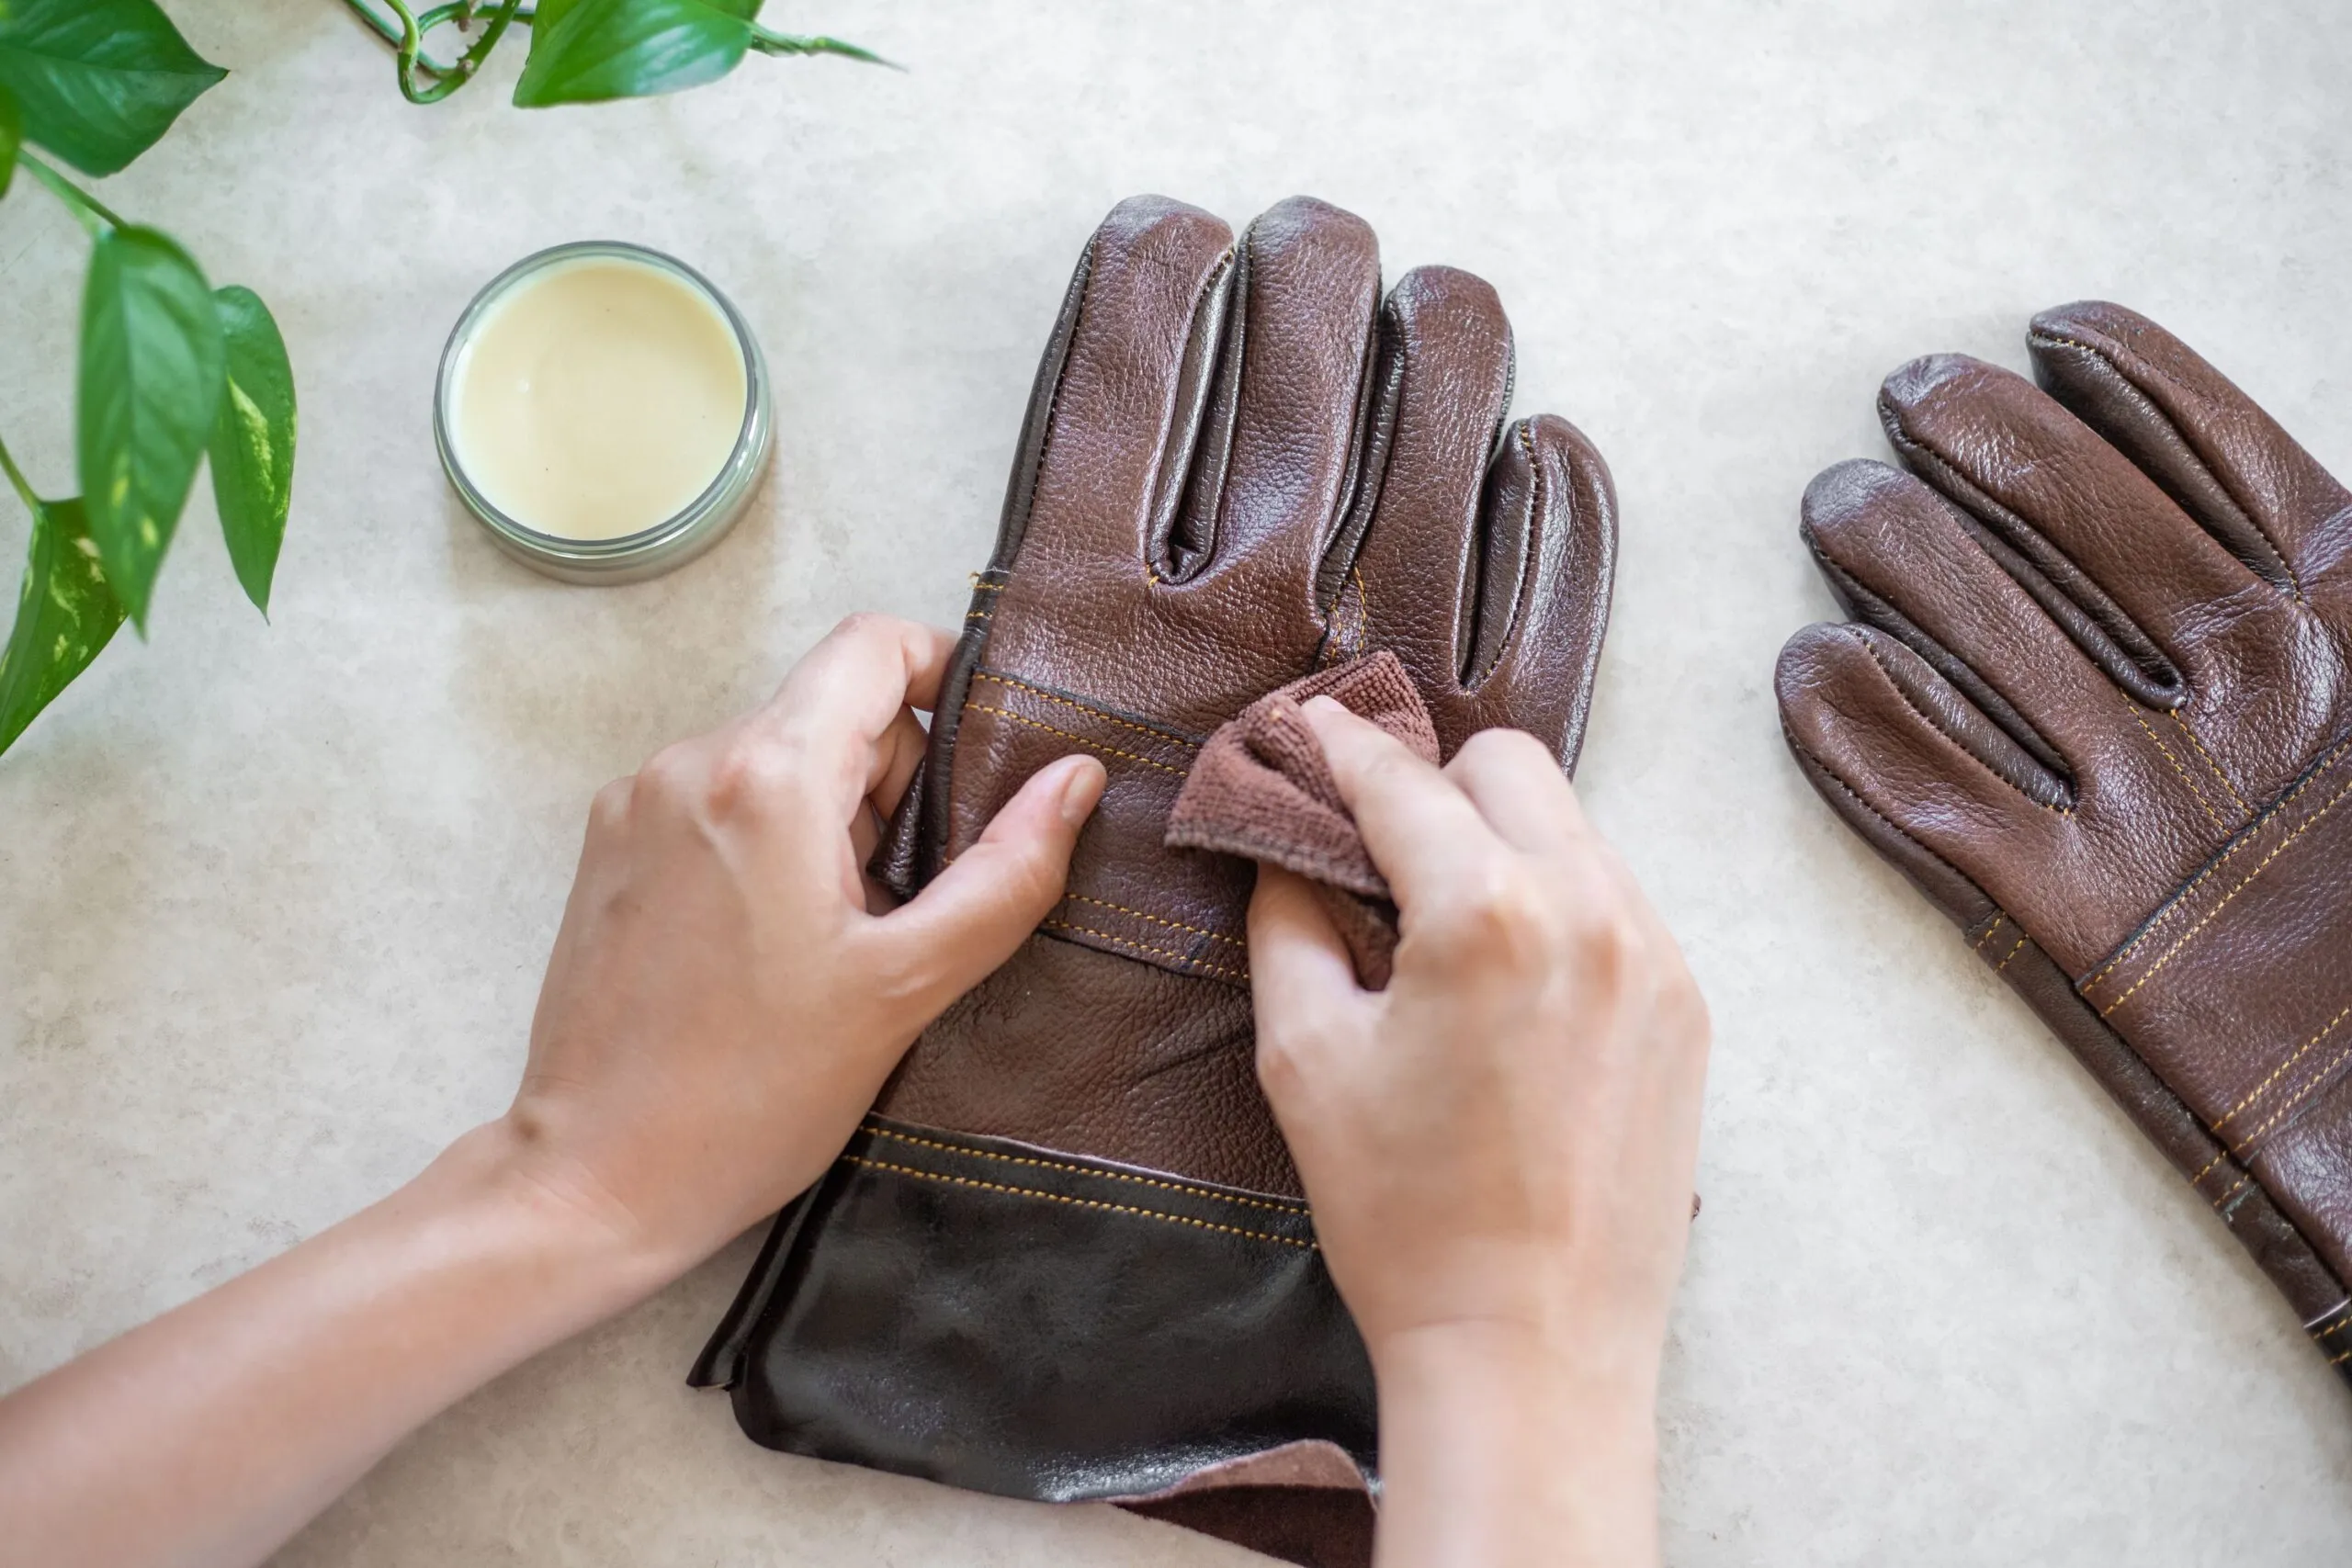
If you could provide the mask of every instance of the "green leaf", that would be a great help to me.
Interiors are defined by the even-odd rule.
[[[153,0],[0,0],[0,84],[14,91],[28,136],[88,175],[106,175],[120,170],[160,138],[187,106],[227,73],[196,54]]]
[[[79,500],[40,502],[34,509],[32,538],[16,619],[6,650],[0,652],[0,752],[5,752],[38,714],[96,657],[126,617],[123,608],[109,589]]]
[[[5,197],[9,186],[23,138],[21,114],[14,97],[4,85],[0,85],[0,197]]]
[[[778,34],[755,25],[752,29],[752,49],[774,56],[833,55],[902,72],[904,67],[863,47],[826,36],[805,36]]]
[[[241,583],[255,606],[266,615],[270,589],[288,513],[296,432],[296,403],[291,367],[281,335],[266,307],[250,289],[231,285],[213,295],[224,343],[226,374],[207,447],[217,509],[230,554]]]
[[[221,325],[210,290],[197,265],[176,243],[154,230],[133,226],[108,231],[95,244],[84,302],[77,396],[76,457],[85,505],[111,586],[143,633],[153,581],[206,446],[225,377]]]
[[[574,7],[576,0],[544,0],[544,3],[535,4],[530,22],[535,34],[550,30],[560,24],[565,15]]]
[[[530,51],[513,99],[520,107],[543,107],[656,95],[703,85],[726,74],[740,62],[752,41],[761,0],[554,0],[535,7]]]

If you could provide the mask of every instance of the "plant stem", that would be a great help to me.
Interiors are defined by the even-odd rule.
[[[448,73],[424,89],[415,88],[413,75],[417,52],[414,44],[404,45],[401,54],[401,91],[411,103],[430,104],[448,96],[469,80],[519,14],[520,0],[504,0],[482,34],[455,63]],[[470,19],[473,0],[459,0],[457,6],[445,6],[428,13],[416,36],[421,39],[422,29],[447,16],[461,15]],[[398,7],[400,0],[388,0]]]
[[[32,153],[20,152],[18,162],[73,211],[87,231],[95,238],[107,226],[119,229],[130,227],[121,218]]]
[[[11,485],[28,510],[38,515],[43,510],[41,502],[6,449],[4,442],[0,442],[0,469],[4,469]]]
[[[366,0],[345,0],[346,6],[381,38],[387,43],[396,48],[401,43],[402,36],[401,28],[379,15]]]
[[[505,0],[483,37],[455,62],[444,63],[423,52],[423,41],[435,28],[455,20],[461,28],[470,24],[489,0],[447,0],[418,15],[402,0],[386,0],[398,20],[383,17],[371,0],[345,0],[345,5],[397,53],[401,94],[412,103],[431,103],[447,96],[469,80],[507,28],[515,22],[529,26],[535,13],[520,7],[518,0]]]

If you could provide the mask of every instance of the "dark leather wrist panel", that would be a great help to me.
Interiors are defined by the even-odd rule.
[[[1376,1456],[1371,1377],[1363,1345],[1323,1267],[1306,1205],[992,1138],[950,1135],[873,1118],[772,1240],[694,1381],[730,1386],[743,1430],[774,1449],[884,1468],[1002,1495],[1061,1501],[1141,1499],[1217,1465],[1303,1442],[1330,1442],[1368,1472]]]

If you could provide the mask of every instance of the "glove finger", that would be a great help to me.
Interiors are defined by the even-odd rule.
[[[1018,556],[1023,573],[1050,574],[1057,565],[1089,577],[1110,570],[1140,582],[1155,514],[1170,509],[1191,459],[1213,370],[1230,280],[1232,235],[1220,219],[1169,198],[1147,196],[1124,200],[1103,221],[1090,243],[1039,372],[991,570],[1009,570]]]
[[[1799,631],[1782,649],[1774,681],[1785,737],[1818,788],[1956,919],[1971,919],[1990,910],[1984,896],[2009,908],[2020,877],[2061,860],[2074,835],[2072,814],[2037,800],[2022,787],[2016,763],[2025,754],[1917,656],[1889,636],[1866,626],[1820,623]]]
[[[2030,346],[2038,379],[2058,400],[2131,458],[2254,571],[2298,596],[2323,530],[2352,525],[2352,496],[2263,410],[2204,359],[2160,326],[2123,306],[2086,300],[2045,311],[2032,321]]]
[[[1580,431],[1553,415],[1518,422],[1506,432],[1487,477],[1472,579],[1476,592],[1467,673],[1426,686],[1444,756],[1482,728],[1505,726],[1532,732],[1550,750],[1564,772],[1572,773],[1579,750],[1610,605],[1616,544],[1616,501],[1608,466]]]
[[[1155,541],[1151,565],[1162,582],[1233,615],[1238,603],[1254,622],[1253,640],[1288,657],[1277,680],[1301,668],[1321,635],[1314,588],[1318,557],[1333,532],[1351,484],[1379,287],[1378,243],[1368,226],[1353,215],[1312,198],[1294,197],[1260,216],[1244,236],[1215,389],[1179,508]]]
[[[1909,647],[2023,750],[2033,765],[2021,773],[2027,794],[2045,805],[2066,805],[2072,800],[2072,780],[2121,731],[2131,731],[2137,710],[1997,562],[2015,556],[1998,538],[1989,538],[1919,480],[1884,464],[1857,460],[1831,468],[1807,487],[1803,506],[1802,534],[1849,618],[1878,627]]]
[[[2052,592],[2036,594],[2114,681],[2151,707],[2169,707],[2181,699],[2183,679],[2201,682],[2215,675],[2213,649],[2203,645],[2214,606],[2256,585],[2245,568],[2200,528],[2130,461],[2023,378],[1962,355],[1938,355],[1912,362],[1887,378],[1880,398],[1881,417],[1904,463],[2015,550]]]
[[[1320,597],[1332,610],[1327,660],[1333,662],[1379,646],[1394,649],[1434,706],[1458,694],[1474,649],[1481,562],[1478,532],[1487,472],[1510,391],[1511,355],[1510,326],[1493,289],[1481,279],[1450,267],[1422,267],[1401,278],[1385,303],[1358,496],[1324,564]]]

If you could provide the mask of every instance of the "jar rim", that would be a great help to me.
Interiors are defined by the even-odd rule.
[[[729,526],[763,465],[772,434],[766,369],[755,337],[730,299],[698,270],[668,253],[624,240],[583,240],[561,243],[529,254],[501,271],[473,296],[449,332],[436,371],[433,417],[435,446],[445,473],[462,502],[502,547],[533,565],[603,581],[634,569],[661,570],[684,561]],[[733,336],[745,373],[744,412],[728,456],[706,488],[678,511],[636,532],[602,539],[573,538],[535,528],[504,512],[481,490],[460,457],[449,418],[453,386],[460,362],[490,311],[525,281],[562,264],[603,256],[654,268],[683,281],[718,310]]]

